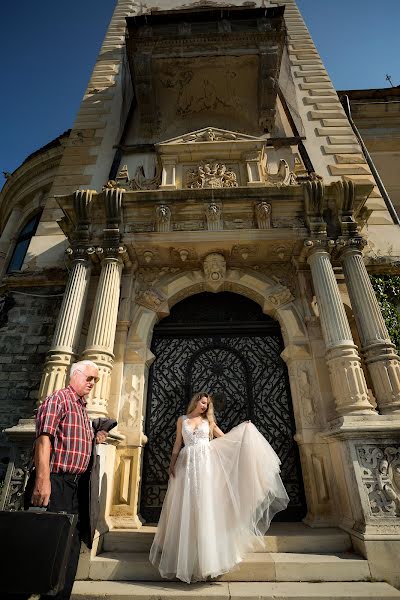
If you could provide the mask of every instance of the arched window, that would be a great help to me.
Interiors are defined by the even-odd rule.
[[[34,217],[32,217],[22,229],[16,242],[12,256],[7,269],[7,273],[20,270],[23,264],[31,239],[35,234],[41,217],[41,213],[37,213]]]

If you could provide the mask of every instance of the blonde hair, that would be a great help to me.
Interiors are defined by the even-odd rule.
[[[214,437],[213,433],[216,422],[214,414],[214,410],[213,399],[211,395],[206,392],[196,392],[192,397],[189,403],[187,410],[187,414],[190,414],[195,408],[197,404],[201,398],[206,397],[208,401],[208,405],[206,411],[201,415],[203,419],[207,418],[209,425],[209,433],[210,441]]]

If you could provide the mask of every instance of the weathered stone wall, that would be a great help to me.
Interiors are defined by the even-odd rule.
[[[8,459],[8,451],[9,445],[3,430],[17,423],[20,418],[32,417],[36,400],[46,353],[51,343],[57,317],[61,303],[64,287],[58,287],[31,287],[16,291],[11,290],[0,298],[0,481],[4,475]]]

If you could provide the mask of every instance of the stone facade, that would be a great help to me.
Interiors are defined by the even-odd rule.
[[[400,214],[400,185],[396,174],[400,165],[400,86],[392,88],[363,90],[347,90],[338,92],[340,97],[347,95],[350,103],[352,117],[358,129],[380,175],[391,200],[398,214]]]
[[[337,526],[348,532],[355,547],[369,559],[375,574],[398,582],[395,554],[398,550],[398,445],[400,426],[400,364],[369,282],[366,265],[375,253],[392,269],[400,255],[399,229],[391,218],[295,2],[291,0],[261,3],[189,2],[166,0],[160,12],[156,3],[119,0],[80,109],[51,182],[40,197],[43,213],[20,273],[7,275],[1,280],[6,294],[37,277],[42,297],[65,285],[62,301],[51,311],[58,321],[43,366],[39,400],[65,383],[71,363],[80,357],[97,361],[101,376],[87,402],[90,416],[108,415],[119,420],[118,430],[110,435],[110,445],[103,453],[103,513],[93,554],[101,550],[106,530],[116,528],[134,531],[141,528],[140,499],[143,459],[149,433],[145,424],[152,390],[151,367],[158,357],[152,351],[153,330],[179,302],[202,292],[242,294],[257,303],[264,313],[279,323],[284,346],[281,356],[287,367],[307,509],[304,521],[310,527]],[[3,248],[11,243],[10,210],[22,210],[18,200],[6,205],[8,187],[1,197]],[[6,431],[17,447],[23,448],[32,430],[26,420]],[[10,489],[24,478],[16,457],[6,482]],[[378,557],[378,542],[387,548],[384,566]],[[38,348],[47,349],[48,339]]]
[[[2,297],[2,304],[0,330],[2,353],[0,360],[0,420],[2,428],[10,427],[16,423],[19,418],[31,418],[37,400],[43,362],[51,342],[63,291],[63,287],[53,288],[52,292],[59,295],[52,298],[42,297],[43,289],[35,287],[26,287],[23,292],[17,291],[11,291]],[[2,437],[4,455],[0,458],[4,473],[5,471],[8,445],[3,432]]]

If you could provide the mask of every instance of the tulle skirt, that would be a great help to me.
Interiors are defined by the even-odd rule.
[[[280,460],[267,441],[251,423],[242,423],[223,437],[184,447],[181,451],[176,462],[175,477],[170,479],[157,530],[150,552],[150,561],[157,566],[163,578],[177,578],[188,583],[212,578],[229,571],[242,560],[245,553],[263,546],[263,536],[267,530],[274,515],[286,508],[289,500],[279,474]]]

